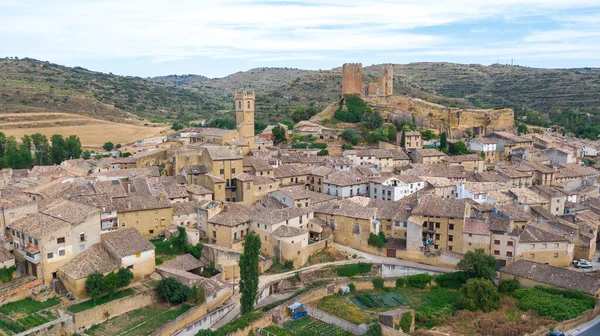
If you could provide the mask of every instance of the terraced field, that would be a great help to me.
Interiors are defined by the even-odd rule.
[[[0,114],[0,131],[8,136],[14,136],[18,139],[27,134],[40,133],[45,135],[49,138],[54,134],[60,134],[64,136],[75,134],[79,136],[84,147],[89,148],[100,148],[104,143],[109,141],[124,144],[133,142],[138,139],[157,135],[169,129],[167,126],[155,127],[111,122],[74,114],[53,112],[30,112],[28,113],[8,113]]]

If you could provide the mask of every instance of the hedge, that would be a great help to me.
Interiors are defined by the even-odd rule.
[[[254,311],[240,317],[232,321],[217,329],[215,333],[218,336],[225,336],[233,332],[247,327],[253,322],[261,318],[265,314],[262,312]]]
[[[405,333],[410,331],[410,328],[412,324],[412,312],[409,311],[402,314],[399,324],[400,329]]]
[[[372,280],[373,287],[376,289],[383,289],[384,287],[384,280],[382,278],[378,277]]]
[[[360,262],[356,264],[352,264],[341,266],[339,267],[335,270],[338,275],[344,277],[350,277],[354,276],[358,274],[368,273],[371,269],[373,264]]]
[[[402,288],[406,286],[407,281],[405,277],[398,277],[396,280],[396,287],[398,288]]]
[[[433,278],[431,275],[427,274],[415,274],[417,275],[412,275],[407,277],[407,283],[408,287],[418,288],[422,289],[426,288],[427,284],[429,284]]]
[[[460,271],[458,272],[448,273],[439,275],[435,277],[435,282],[440,286],[446,288],[459,289],[466,281],[466,274]]]
[[[310,148],[314,148],[323,149],[327,148],[327,144],[325,143],[312,143],[311,145],[310,143]]]

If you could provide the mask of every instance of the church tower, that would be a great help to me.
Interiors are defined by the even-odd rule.
[[[241,90],[243,91],[235,91],[234,94],[236,117],[237,130],[240,137],[240,141],[248,143],[250,149],[255,149],[254,136],[254,114],[255,94],[253,90],[251,91]]]

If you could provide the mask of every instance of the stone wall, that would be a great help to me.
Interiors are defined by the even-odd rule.
[[[382,336],[407,336],[410,334],[407,334],[399,330],[383,325],[381,325],[382,329]]]
[[[227,300],[232,296],[232,289],[222,292],[221,296],[207,303],[195,306],[173,320],[169,322],[153,332],[151,336],[169,336],[173,335],[182,329],[197,323],[201,319],[207,316],[208,312],[221,304]]]
[[[352,95],[362,95],[362,63],[347,63],[343,65],[342,96]]]
[[[36,279],[36,280],[29,282],[23,284],[13,288],[7,290],[0,294],[0,303],[4,304],[9,302],[18,301],[27,297],[28,297],[32,289],[39,286],[43,285],[43,279]]]
[[[230,304],[230,305],[222,307],[214,311],[209,313],[200,319],[185,327],[176,332],[173,336],[194,336],[200,330],[204,329],[208,329],[214,325],[220,319],[233,309],[234,304]]]
[[[70,313],[73,317],[76,329],[84,328],[104,321],[113,317],[121,315],[130,311],[145,307],[158,301],[158,298],[154,291],[148,290],[143,292],[112,301],[77,313]]]

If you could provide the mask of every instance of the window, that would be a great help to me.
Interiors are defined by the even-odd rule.
[[[500,240],[494,240],[494,245],[500,245]]]
[[[63,248],[58,250],[58,255],[61,256],[65,256],[66,254],[66,249]]]
[[[439,249],[439,245],[434,245],[434,249],[437,249],[435,250]]]
[[[547,248],[547,244],[545,242],[542,247],[545,249]]]
[[[514,246],[514,242],[512,241],[508,241],[507,244],[507,246]]]
[[[435,234],[435,239],[438,240],[440,239],[440,234]]]
[[[559,257],[559,253],[554,253],[554,258],[558,258]]]
[[[19,243],[16,241],[13,242],[15,249],[18,249],[19,247]]]
[[[220,169],[219,172],[222,176],[224,173],[224,169]]]
[[[84,251],[86,249],[86,245],[85,244],[81,244],[83,245],[80,245],[80,251]]]
[[[216,238],[216,231],[211,232],[213,233],[213,238]]]
[[[511,251],[507,251],[506,254],[507,257],[512,257],[513,256],[513,252]]]
[[[359,223],[355,223],[354,225],[353,232],[355,234],[359,234],[360,232],[360,228]]]
[[[435,228],[438,229],[440,228],[440,223],[438,222],[439,223],[435,223]]]
[[[248,100],[247,105],[248,109],[251,108],[251,102],[249,101]]]
[[[246,183],[246,189],[249,190],[250,188],[250,183]]]
[[[535,248],[535,244],[530,244],[530,248],[533,249]]]
[[[141,256],[141,253],[136,253],[135,257],[138,258],[142,257]]]
[[[238,104],[238,108],[241,109],[241,101],[239,101]]]
[[[133,269],[134,266],[132,265],[127,266],[128,269]]]
[[[494,250],[494,255],[500,255],[500,251],[498,250]]]
[[[453,236],[451,235],[448,236],[448,241],[453,241]]]
[[[235,174],[235,168],[231,168],[231,173],[234,174]]]
[[[65,237],[59,237],[58,239],[57,237],[57,242],[58,244],[65,243]]]
[[[468,234],[468,237],[472,237],[472,234]]]
[[[85,240],[85,233],[81,232],[83,233],[80,233],[80,242],[84,242]]]
[[[449,224],[449,230],[454,230],[454,224]]]
[[[154,233],[154,230],[149,230],[149,233],[152,234]]]
[[[47,259],[53,259],[54,257],[54,256],[53,252],[48,252],[47,255]]]
[[[533,259],[535,258],[535,254],[534,253],[530,253],[530,258]]]

